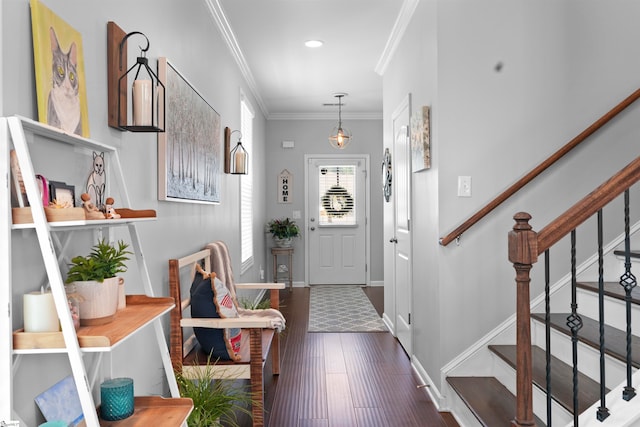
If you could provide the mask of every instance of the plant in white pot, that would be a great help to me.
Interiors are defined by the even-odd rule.
[[[300,229],[294,221],[287,217],[283,219],[274,219],[268,222],[267,226],[274,239],[276,246],[281,247],[290,247],[292,243],[292,238],[300,236]]]
[[[104,324],[112,321],[118,306],[118,286],[121,279],[116,275],[127,270],[126,262],[131,252],[127,250],[128,244],[122,241],[118,242],[117,247],[110,244],[104,239],[95,244],[88,256],[77,256],[72,259],[67,276],[66,283],[75,287],[74,293],[78,294],[80,325],[95,325]]]

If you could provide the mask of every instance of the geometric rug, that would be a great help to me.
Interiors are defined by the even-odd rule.
[[[310,307],[308,327],[308,332],[386,332],[387,328],[368,298],[360,286],[333,285],[335,286],[311,286],[310,291]]]

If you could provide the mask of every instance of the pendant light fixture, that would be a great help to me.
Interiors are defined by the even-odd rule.
[[[329,137],[329,141],[331,145],[335,148],[339,149],[343,149],[351,142],[352,136],[351,132],[347,129],[342,126],[341,116],[342,98],[348,95],[347,93],[337,93],[333,96],[338,98],[339,115],[339,119],[337,127],[335,127]]]

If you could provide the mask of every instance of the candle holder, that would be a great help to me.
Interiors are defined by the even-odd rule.
[[[102,383],[100,387],[101,391],[101,401],[100,412],[103,419],[109,421],[115,421],[127,418],[134,413],[134,403],[133,380],[130,378],[114,378],[116,379],[107,380]]]
[[[241,175],[245,175],[248,174],[249,163],[248,162],[248,154],[241,142],[242,135],[239,130],[232,131],[227,127],[225,130],[225,145],[224,149],[225,159],[225,173]],[[230,149],[230,143],[231,135],[237,132],[240,134],[236,146],[232,149]]]

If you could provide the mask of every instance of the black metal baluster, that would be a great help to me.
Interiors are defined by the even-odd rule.
[[[577,312],[576,269],[576,231],[572,229],[571,236],[571,313],[567,318],[567,326],[571,329],[572,352],[573,378],[573,405],[574,427],[578,427],[578,418],[579,414],[578,409],[578,331],[582,328],[583,324],[581,317]]]
[[[551,410],[552,406],[551,371],[551,358],[550,313],[550,263],[549,250],[545,250],[545,331],[546,363],[546,389],[547,397],[546,395],[547,415],[547,427],[552,427],[552,423]]]
[[[605,367],[605,334],[604,329],[605,325],[604,318],[604,288],[603,233],[603,213],[601,208],[597,214],[598,255],[598,260],[599,288],[598,292],[599,306],[599,329],[600,341],[599,345],[600,349],[600,406],[597,412],[597,419],[601,421],[605,420],[609,415],[609,411],[606,405]]]
[[[619,284],[625,289],[626,317],[626,355],[627,383],[624,388],[622,396],[624,400],[629,401],[636,395],[635,389],[632,385],[632,339],[631,316],[631,291],[637,284],[636,277],[631,273],[630,246],[630,230],[629,207],[629,190],[627,189],[624,194],[624,210],[625,232],[625,273],[621,276]]]

